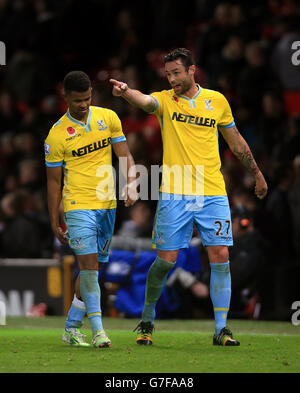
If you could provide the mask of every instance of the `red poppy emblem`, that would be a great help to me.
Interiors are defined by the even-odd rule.
[[[173,98],[178,104],[179,101],[177,97],[175,96],[173,96]]]
[[[68,134],[71,135],[71,136],[76,134],[76,130],[72,127],[68,127],[67,130]]]

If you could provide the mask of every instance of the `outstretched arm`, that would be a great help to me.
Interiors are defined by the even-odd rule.
[[[156,102],[152,96],[144,94],[137,90],[129,88],[127,84],[123,82],[118,81],[114,79],[110,79],[110,81],[113,85],[113,90],[112,92],[114,96],[118,96],[122,97],[130,104],[134,106],[138,107],[146,112],[150,113],[154,111],[156,107]]]
[[[258,167],[253,156],[251,151],[247,143],[238,130],[236,126],[225,128],[223,127],[219,129],[231,150],[235,155],[254,177],[256,182],[255,191],[256,196],[260,199],[262,199],[266,196],[268,188],[266,182],[262,173]]]

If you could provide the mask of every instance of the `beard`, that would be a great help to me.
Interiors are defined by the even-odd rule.
[[[191,89],[192,85],[192,81],[188,80],[186,80],[182,82],[181,85],[181,89],[180,94],[184,94],[186,92]]]

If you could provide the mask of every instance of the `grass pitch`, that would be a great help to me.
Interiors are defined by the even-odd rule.
[[[290,373],[300,373],[300,328],[286,322],[274,322],[230,320],[228,325],[241,343],[241,347],[217,347],[212,345],[213,321],[198,320],[186,321],[180,320],[156,321],[153,346],[138,346],[135,342],[136,333],[131,332],[139,321],[134,319],[116,319],[104,318],[105,329],[112,342],[111,348],[100,349],[71,347],[60,340],[64,327],[64,318],[56,317],[46,317],[44,318],[8,318],[6,326],[0,326],[0,373],[128,373]],[[87,319],[82,330],[87,336],[89,342],[92,340]]]

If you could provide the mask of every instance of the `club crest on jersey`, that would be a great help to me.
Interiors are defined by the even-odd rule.
[[[82,238],[75,238],[73,241],[73,247],[76,249],[81,250],[79,249],[84,249],[84,245],[82,243]]]
[[[160,245],[165,243],[164,239],[163,238],[163,234],[162,232],[158,232],[157,235],[157,244],[161,244]]]
[[[67,131],[70,136],[74,136],[77,132],[73,127],[69,127],[68,126]]]
[[[49,155],[50,153],[50,145],[46,143],[44,143],[44,145],[45,155]]]
[[[178,97],[174,95],[173,98],[175,102],[176,100],[177,104],[179,101]]]
[[[205,109],[208,110],[213,110],[213,107],[211,105],[211,101],[213,100],[209,99],[210,100],[205,99]]]
[[[101,131],[103,131],[107,129],[108,127],[105,125],[103,120],[99,120],[101,121],[97,121],[98,126],[98,130]]]

